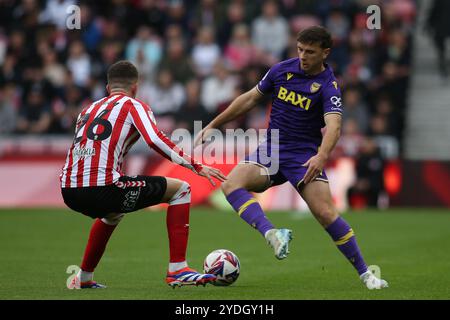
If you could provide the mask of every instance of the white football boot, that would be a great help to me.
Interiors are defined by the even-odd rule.
[[[380,279],[373,274],[370,270],[368,270],[359,277],[369,290],[388,288],[388,284],[386,280]]]
[[[274,249],[275,257],[280,260],[285,259],[289,253],[289,243],[292,239],[292,231],[288,229],[272,229],[266,232],[265,237],[269,245]]]

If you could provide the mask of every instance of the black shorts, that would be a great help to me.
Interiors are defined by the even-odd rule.
[[[67,206],[73,210],[84,214],[93,218],[102,218],[111,213],[128,213],[160,203],[167,189],[167,181],[165,177],[157,176],[123,176],[114,184],[105,186],[93,187],[67,188],[62,188],[61,190],[64,201]]]

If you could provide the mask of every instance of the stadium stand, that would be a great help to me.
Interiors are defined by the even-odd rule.
[[[139,0],[125,1],[25,0],[0,2],[0,133],[2,142],[0,156],[9,150],[17,153],[14,143],[17,139],[39,137],[46,147],[55,136],[71,139],[77,114],[83,106],[105,95],[105,72],[110,64],[120,59],[129,59],[137,65],[141,73],[139,96],[153,107],[160,128],[169,134],[178,127],[193,130],[192,120],[207,121],[225,108],[236,96],[255,85],[271,65],[281,60],[296,56],[295,35],[304,27],[316,24],[324,25],[332,32],[334,48],[328,62],[334,69],[343,92],[345,109],[342,137],[335,151],[335,158],[348,157],[358,160],[366,140],[375,141],[383,160],[397,160],[403,153],[403,135],[408,105],[407,101],[410,78],[416,5],[413,0],[369,1],[381,6],[383,14],[381,30],[368,30],[366,26],[368,2],[363,0],[319,1],[284,0],[280,1],[204,0]],[[226,128],[265,128],[269,104],[264,103],[246,117],[232,123]],[[72,4],[79,6],[81,15],[81,29],[69,30],[66,25],[67,7]]]

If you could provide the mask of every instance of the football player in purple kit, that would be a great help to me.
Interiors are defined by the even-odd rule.
[[[274,250],[276,258],[283,259],[287,257],[289,243],[292,238],[292,230],[275,228],[267,218],[260,205],[250,192],[261,192],[273,186],[289,181],[308,205],[314,216],[331,237],[339,249],[355,268],[364,284],[370,289],[381,289],[389,286],[386,281],[378,278],[368,269],[357,244],[353,230],[339,214],[333,202],[324,167],[340,136],[342,107],[340,90],[332,70],[325,62],[331,50],[332,42],[330,33],[320,25],[304,29],[299,33],[297,39],[298,57],[278,63],[269,70],[256,87],[236,98],[227,109],[210,122],[196,137],[195,145],[202,144],[210,134],[209,129],[218,128],[247,112],[257,105],[265,95],[271,95],[272,105],[266,141],[259,145],[257,150],[234,168],[222,185],[222,189],[228,201],[242,219],[259,231]],[[278,141],[273,141],[271,131],[278,131]],[[278,157],[271,157],[273,150],[277,151]],[[322,127],[326,127],[326,133],[322,136]],[[269,163],[262,159],[270,159]],[[279,169],[271,172],[274,167]]]

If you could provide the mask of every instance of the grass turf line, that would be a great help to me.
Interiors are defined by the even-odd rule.
[[[239,257],[241,264],[241,274],[236,283],[229,287],[184,287],[173,290],[164,283],[168,259],[168,244],[164,211],[142,211],[131,214],[124,219],[113,235],[103,258],[95,274],[95,280],[108,286],[107,290],[69,290],[65,287],[67,266],[80,263],[92,220],[68,210],[46,209],[0,209],[0,299],[218,299],[222,300],[253,299],[450,299],[450,293],[450,226],[450,210],[414,209],[357,212],[345,214],[345,218],[353,228],[366,262],[380,266],[383,278],[389,281],[390,289],[369,291],[362,284],[351,266],[336,248],[329,237],[314,219],[296,219],[289,212],[272,212],[267,214],[276,226],[292,228],[294,236],[290,249],[291,253],[286,260],[278,261],[259,233],[251,228],[232,211],[219,211],[212,209],[194,209],[191,214],[188,259],[190,266],[200,271],[203,260],[210,251],[223,248],[231,250]]]

